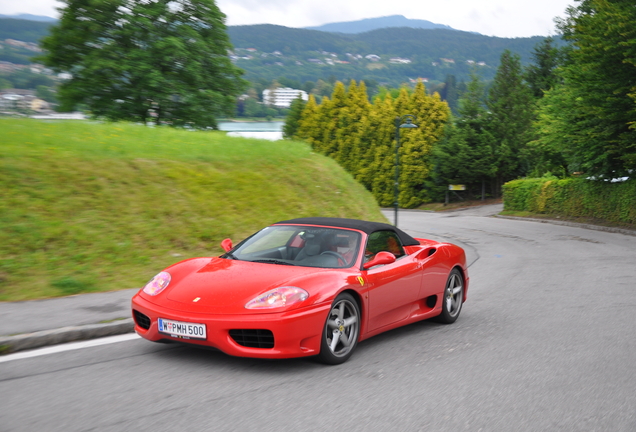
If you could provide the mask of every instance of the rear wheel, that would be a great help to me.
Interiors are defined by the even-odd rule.
[[[442,306],[442,313],[438,316],[436,320],[441,323],[450,324],[456,321],[460,313],[463,302],[463,295],[464,281],[461,272],[456,268],[451,271],[451,272],[447,281],[443,295]]]
[[[360,313],[358,305],[353,296],[347,293],[341,293],[334,301],[328,316],[322,334],[321,349],[318,359],[323,363],[332,365],[344,363],[352,354],[357,344],[360,330]]]

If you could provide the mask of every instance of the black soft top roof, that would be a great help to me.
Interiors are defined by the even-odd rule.
[[[307,218],[300,218],[277,222],[273,225],[293,224],[329,226],[333,227],[355,229],[362,231],[368,234],[378,231],[392,231],[396,233],[404,246],[419,245],[420,243],[412,237],[394,226],[389,224],[374,222],[352,219],[340,218],[318,217],[309,217]]]

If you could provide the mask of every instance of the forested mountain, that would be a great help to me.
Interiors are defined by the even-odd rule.
[[[356,46],[355,36],[339,34],[267,24],[257,25],[229,26],[228,33],[235,48],[254,48],[261,52],[268,53],[279,51],[287,55],[296,55],[311,51],[326,51],[344,54]]]
[[[237,65],[246,70],[246,78],[251,81],[270,81],[281,76],[300,82],[323,80],[330,77],[343,81],[353,79],[393,86],[419,78],[443,83],[447,75],[455,75],[458,80],[468,80],[470,70],[476,67],[483,78],[489,80],[494,76],[502,52],[507,49],[520,55],[522,64],[530,63],[532,50],[544,37],[520,38],[501,38],[454,30],[443,29],[385,28],[359,34],[332,33],[272,25],[254,25],[250,26],[229,26],[228,31],[235,49]]]
[[[402,27],[396,28],[385,28],[359,34],[341,34],[265,24],[261,25],[237,26],[227,27],[233,44],[237,48],[254,48],[261,52],[268,53],[278,51],[285,55],[296,55],[313,52],[326,52],[344,56],[346,53],[367,55],[371,54],[391,56],[425,56],[433,59],[450,58],[457,60],[469,60],[482,61],[494,65],[503,51],[507,49],[518,53],[525,62],[530,61],[530,54],[534,46],[544,38],[537,36],[529,38],[503,38],[486,36],[479,34],[454,30],[440,29],[419,29]]]
[[[275,80],[282,84],[311,90],[316,83],[327,81],[332,84],[337,80],[347,82],[352,79],[366,81],[371,95],[378,86],[396,87],[421,78],[430,83],[427,87],[432,88],[444,82],[448,76],[454,76],[457,82],[467,81],[471,70],[476,68],[484,80],[488,81],[494,77],[501,53],[507,49],[520,55],[522,64],[530,63],[532,49],[544,38],[501,38],[444,28],[429,29],[402,27],[383,28],[356,34],[338,33],[265,24],[263,25],[229,26],[227,30],[234,47],[232,58],[235,64],[246,71],[245,78],[253,83],[259,83],[256,89],[258,93]],[[36,43],[46,34],[53,23],[7,18],[0,18],[0,40],[11,39]],[[415,26],[423,20],[409,20],[400,16],[364,20],[346,24],[353,29],[360,29],[369,24],[399,24],[405,21]],[[0,60],[25,64],[29,62],[32,54],[7,45],[0,49]],[[332,90],[326,89],[325,95]]]
[[[426,20],[414,19],[409,19],[401,15],[393,15],[382,17],[365,19],[354,21],[330,23],[319,26],[310,27],[306,27],[306,29],[340,33],[353,34],[361,33],[383,28],[407,27],[414,28],[431,29],[436,28],[453,29],[449,26],[435,23]]]
[[[13,39],[25,42],[37,43],[40,39],[48,34],[50,28],[56,21],[49,22],[10,18],[0,18],[0,40],[9,39]]]
[[[57,21],[56,19],[48,16],[38,15],[26,14],[22,14],[8,15],[0,14],[0,18],[5,18],[18,19],[34,21],[49,22],[53,22],[53,23]]]

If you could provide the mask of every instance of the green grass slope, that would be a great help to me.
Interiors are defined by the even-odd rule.
[[[153,128],[130,124],[0,119],[0,302],[140,287],[165,266],[189,257],[221,254],[220,241],[230,236],[235,243],[267,224],[294,217],[315,216],[346,217],[385,221],[373,197],[333,160],[314,153],[303,143],[284,141],[275,142],[227,137],[224,132],[193,132],[163,128]]]

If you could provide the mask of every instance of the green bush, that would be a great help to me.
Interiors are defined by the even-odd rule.
[[[504,211],[525,211],[542,214],[601,219],[610,222],[636,224],[636,180],[615,183],[577,178],[561,179],[549,177],[545,178],[516,180],[506,183],[503,188],[504,194]]]

